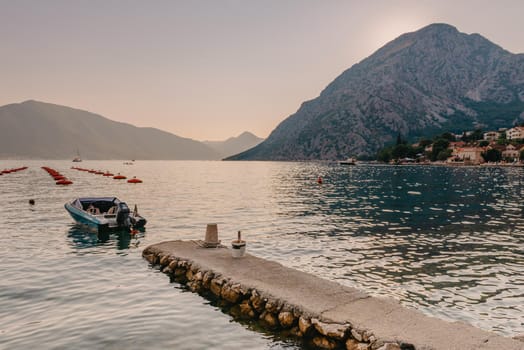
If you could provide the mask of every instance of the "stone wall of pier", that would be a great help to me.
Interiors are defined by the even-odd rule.
[[[143,256],[152,266],[159,266],[160,270],[176,282],[186,285],[190,290],[208,298],[212,298],[227,306],[229,311],[233,316],[257,321],[263,326],[274,331],[281,332],[285,335],[300,338],[305,342],[319,349],[376,350],[403,350],[416,349],[412,344],[401,344],[391,341],[379,339],[369,330],[361,330],[354,328],[349,324],[330,323],[329,320],[324,320],[318,315],[311,314],[302,310],[299,306],[290,304],[284,300],[278,299],[262,290],[258,290],[250,286],[241,284],[206,267],[199,266],[196,262],[159,251],[152,247],[148,247],[143,252]]]

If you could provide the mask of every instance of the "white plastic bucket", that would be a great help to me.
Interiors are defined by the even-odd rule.
[[[238,243],[239,242],[233,242],[232,245],[231,249],[232,251],[232,255],[234,258],[238,258],[244,256],[246,249],[246,242],[242,242]]]

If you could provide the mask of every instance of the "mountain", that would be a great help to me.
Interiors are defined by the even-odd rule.
[[[224,141],[203,141],[203,143],[207,145],[219,153],[222,157],[222,158],[234,155],[249,149],[261,143],[264,139],[260,138],[253,134],[249,132],[245,132],[236,137],[232,137]]]
[[[83,159],[142,159],[146,160],[159,159],[201,160],[220,159],[220,155],[209,147],[197,141],[181,137],[153,128],[140,128],[129,124],[113,121],[99,115],[84,111],[63,106],[35,101],[28,101],[20,103],[7,105],[0,107],[0,159],[7,158],[68,159],[75,157],[78,149]]]
[[[284,120],[265,141],[253,148],[228,159],[293,160],[324,159],[339,159],[351,156],[374,156],[377,150],[394,140],[399,133],[405,138],[413,140],[445,131],[460,132],[476,128],[491,129],[510,126],[524,118],[524,54],[512,54],[478,34],[461,34],[455,27],[445,24],[433,24],[414,32],[404,34],[384,46],[370,56],[344,72],[325,88],[317,98],[303,103],[296,113]]]

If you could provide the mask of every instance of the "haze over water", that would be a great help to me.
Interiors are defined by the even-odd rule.
[[[8,348],[158,348],[300,348],[300,344],[251,329],[249,325],[237,323],[207,301],[170,283],[168,277],[150,268],[140,254],[147,245],[166,240],[203,238],[206,223],[218,222],[220,239],[226,243],[235,238],[237,230],[242,230],[250,253],[363,290],[371,294],[396,298],[405,305],[444,319],[459,320],[508,336],[524,333],[524,269],[523,168],[496,168],[400,167],[365,165],[346,167],[325,163],[156,161],[123,165],[121,161],[86,161],[76,165],[135,176],[144,180],[143,184],[133,185],[96,175],[73,170],[71,161],[2,161],[0,169],[26,165],[30,169],[0,177],[0,214],[3,219],[0,247],[2,281],[0,291],[0,342]],[[114,195],[131,205],[138,204],[139,212],[149,220],[145,232],[136,239],[123,235],[100,241],[96,235],[74,225],[62,204],[76,196],[109,196]],[[58,187],[42,168],[43,164],[55,168],[75,182],[71,187]],[[319,175],[325,180],[321,186],[315,182]],[[33,208],[28,203],[30,197],[37,202]]]

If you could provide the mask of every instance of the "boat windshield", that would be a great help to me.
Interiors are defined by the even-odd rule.
[[[71,201],[71,205],[79,209],[83,209],[82,203],[81,203],[79,199],[75,199],[72,203]]]

